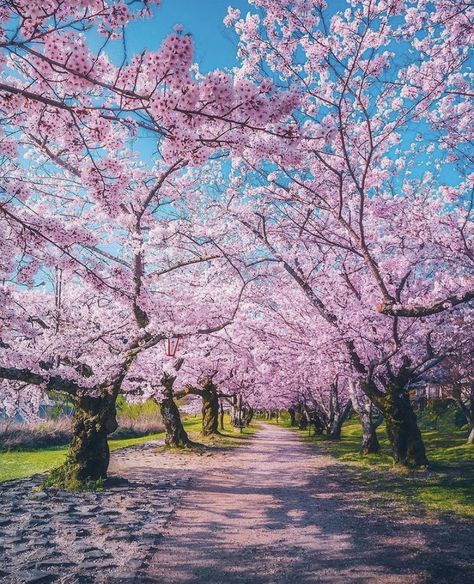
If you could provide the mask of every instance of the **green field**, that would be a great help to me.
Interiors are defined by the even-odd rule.
[[[48,471],[62,464],[66,460],[67,448],[62,446],[36,450],[20,450],[0,451],[0,483],[10,480],[24,478]],[[207,440],[199,436],[201,425],[201,416],[196,416],[185,419],[183,424],[192,439],[207,444],[216,442],[223,446],[238,446],[242,443],[240,439],[244,440],[249,437],[257,430],[253,427],[245,429],[243,434],[239,434],[232,431],[224,431],[218,439]],[[147,442],[151,440],[164,440],[164,432],[135,438],[117,439],[110,439],[109,443],[111,451]],[[230,428],[227,418],[225,427]]]
[[[466,430],[457,429],[452,422],[452,413],[448,413],[436,423],[436,427],[422,419],[420,423],[430,465],[427,470],[412,471],[394,466],[383,423],[377,430],[382,449],[381,454],[365,456],[360,453],[361,433],[360,424],[357,418],[352,418],[344,424],[341,441],[332,441],[320,436],[308,436],[308,431],[299,431],[306,440],[315,446],[321,454],[328,454],[347,466],[351,479],[386,498],[395,498],[401,503],[408,506],[417,506],[422,505],[424,510],[452,514],[465,517],[474,517],[474,445],[466,445]],[[279,424],[289,426],[289,421],[285,416]]]

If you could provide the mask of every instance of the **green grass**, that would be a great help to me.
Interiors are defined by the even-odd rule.
[[[378,430],[378,434],[382,449],[380,455],[371,455],[365,456],[360,453],[361,433],[360,423],[355,417],[344,424],[341,441],[331,441],[319,436],[308,437],[308,431],[299,431],[305,440],[313,444],[323,453],[328,454],[347,466],[353,478],[385,498],[395,499],[410,508],[422,506],[428,512],[452,514],[462,517],[474,518],[474,446],[465,444],[467,431],[457,429],[452,422],[452,412],[448,412],[437,425],[437,429],[424,429],[423,419],[420,424],[430,464],[428,470],[412,471],[394,466],[383,423]],[[289,421],[285,417],[279,425],[289,426]]]
[[[43,473],[61,465],[66,460],[67,448],[62,446],[35,450],[20,450],[0,451],[0,483],[10,480],[26,478],[36,474]],[[244,429],[244,433],[240,434],[229,430],[224,431],[221,436],[216,439],[206,439],[199,436],[201,425],[201,416],[197,416],[184,419],[183,424],[191,439],[208,444],[217,444],[228,447],[240,446],[242,440],[250,438],[258,428],[254,427]],[[145,443],[151,440],[164,439],[164,432],[135,438],[117,439],[109,439],[110,451]],[[225,422],[226,428],[231,428],[227,418]]]
[[[48,471],[60,465],[65,461],[67,452],[67,447],[51,447],[46,449],[34,450],[13,450],[0,452],[0,483],[10,480],[24,478],[40,473]],[[109,440],[110,451],[112,451],[144,443],[153,440],[164,438],[164,433],[160,433],[136,438],[120,439],[113,439]]]
[[[226,414],[224,417],[224,430],[219,430],[219,436],[204,437],[200,435],[201,427],[201,417],[189,418],[184,422],[185,429],[192,440],[207,445],[212,445],[231,448],[241,446],[244,441],[249,439],[257,432],[259,428],[258,424],[253,424],[249,427],[243,429],[242,434],[238,430],[234,430],[230,424],[230,417]]]

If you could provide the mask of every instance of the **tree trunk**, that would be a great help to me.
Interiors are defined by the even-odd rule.
[[[428,462],[422,437],[417,423],[417,419],[409,398],[407,391],[397,385],[389,385],[386,389],[386,394],[382,396],[378,396],[375,402],[381,411],[385,420],[388,438],[390,442],[395,463],[410,467],[418,467],[427,466]]]
[[[468,433],[467,444],[474,444],[474,385],[471,381],[470,385],[455,384],[452,390],[454,401],[461,410],[465,417],[468,423]]]
[[[164,394],[164,398],[159,403],[161,414],[165,428],[165,445],[172,448],[185,448],[193,444],[189,438],[183,426],[181,419],[179,410],[174,400],[173,391],[173,386],[175,377],[165,373],[162,379],[162,385]]]
[[[222,399],[220,405],[219,423],[219,427],[221,431],[224,431],[225,430],[224,423],[224,419],[225,413],[222,401]]]
[[[251,423],[253,418],[254,413],[253,409],[249,406],[247,405],[245,410],[244,413],[243,420],[245,427],[249,427]]]
[[[340,419],[338,419],[331,427],[328,433],[327,434],[329,439],[334,440],[340,440],[341,436],[341,432],[343,423],[344,420]]]
[[[231,418],[231,423],[234,428],[240,428],[243,426],[242,413],[242,399],[241,395],[232,395]]]
[[[297,425],[296,417],[296,413],[295,409],[290,407],[289,409],[288,407],[288,413],[290,417],[290,426],[293,427]]]
[[[362,391],[359,384],[351,381],[349,384],[349,390],[352,406],[360,418],[362,429],[362,441],[361,450],[363,454],[378,454],[380,451],[380,446],[377,435],[376,429],[380,424],[382,420],[380,413],[376,411],[371,401]]]
[[[361,416],[362,432],[362,442],[361,449],[363,454],[378,454],[380,451],[380,443],[379,443],[376,431],[376,427],[369,416],[365,416],[362,418]]]
[[[160,402],[160,408],[161,414],[165,428],[165,445],[172,448],[184,448],[192,444],[183,426],[180,416],[179,410],[173,398],[172,397],[168,397]]]
[[[320,417],[317,413],[316,411],[313,411],[310,418],[309,422],[309,427],[312,425],[314,429],[314,434],[319,436],[323,434],[324,432],[324,425]]]
[[[216,387],[211,380],[205,380],[202,386],[202,435],[207,436],[219,434],[218,428],[219,408],[219,400]]]
[[[470,425],[469,432],[467,442],[467,444],[474,444],[474,425],[472,425],[471,427]]]
[[[72,423],[72,437],[66,461],[61,467],[52,471],[45,482],[45,486],[54,486],[70,490],[80,490],[84,488],[93,487],[93,483],[106,479],[110,456],[107,436],[117,429],[116,412],[116,392],[104,392],[102,396],[96,397],[89,396],[75,397],[74,402],[75,408]]]
[[[299,423],[299,429],[303,430],[307,429],[308,425],[308,419],[306,413],[303,412],[301,415]]]

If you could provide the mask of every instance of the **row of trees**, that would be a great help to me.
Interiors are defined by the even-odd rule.
[[[190,445],[174,400],[190,393],[203,398],[204,433],[216,432],[219,398],[232,402],[237,426],[253,409],[302,408],[316,428],[336,438],[351,403],[362,419],[365,452],[378,451],[375,429],[383,415],[396,462],[414,467],[428,462],[408,392],[420,382],[454,387],[474,429],[472,318],[473,282],[472,215],[474,192],[472,161],[472,92],[469,87],[469,49],[473,34],[471,5],[453,0],[368,0],[348,3],[346,11],[335,13],[321,1],[253,0],[254,14],[231,9],[225,21],[237,34],[240,66],[231,72],[200,73],[193,64],[192,38],[178,31],[170,35],[157,51],[145,51],[115,64],[108,54],[131,20],[152,15],[152,3],[9,2],[1,4],[0,157],[1,291],[0,370],[2,407],[10,413],[20,399],[33,413],[45,390],[68,393],[76,404],[69,460],[54,479],[61,485],[106,477],[108,462],[107,435],[116,428],[115,403],[120,392],[131,400],[154,399],[160,404],[170,446]],[[149,156],[145,143],[156,140],[156,151]]]

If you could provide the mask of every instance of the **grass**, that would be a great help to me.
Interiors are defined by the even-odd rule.
[[[0,451],[0,483],[5,481],[30,477],[36,474],[43,473],[61,465],[65,461],[67,453],[67,447],[61,446],[55,446],[47,448]],[[184,419],[183,424],[192,439],[204,443],[229,447],[240,446],[242,440],[250,438],[258,428],[254,427],[244,429],[243,435],[226,429],[220,437],[207,439],[200,436],[201,422],[201,416],[196,416]],[[129,447],[155,440],[164,439],[164,432],[134,438],[110,439],[109,444],[111,451]],[[227,418],[225,422],[226,428],[231,427]]]
[[[232,448],[241,446],[243,441],[250,439],[259,429],[258,424],[253,424],[249,427],[243,429],[242,434],[238,430],[234,430],[230,424],[230,417],[226,414],[224,417],[224,430],[219,430],[219,436],[204,437],[200,435],[201,425],[201,417],[192,418],[188,418],[184,423],[185,428],[191,440],[210,446],[218,446],[228,448]]]
[[[361,435],[360,422],[355,418],[349,419],[343,427],[341,441],[332,441],[319,436],[308,437],[308,431],[300,431],[305,440],[315,445],[320,451],[331,456],[348,466],[354,479],[369,487],[383,497],[397,500],[411,509],[422,506],[425,511],[441,514],[449,514],[474,519],[474,446],[465,444],[467,431],[456,428],[452,422],[453,412],[447,412],[434,427],[421,419],[420,424],[430,464],[428,470],[412,471],[394,466],[385,430],[383,424],[378,430],[378,436],[382,447],[381,454],[364,456],[360,452]],[[289,419],[283,418],[279,424],[289,426]]]
[[[30,477],[30,476],[48,471],[60,465],[65,461],[67,452],[67,447],[62,447],[55,446],[47,448],[26,450],[12,450],[0,452],[0,483],[5,481]],[[153,440],[164,438],[164,433],[160,433],[136,438],[118,439],[113,439],[109,440],[110,451],[112,451],[144,443]]]

